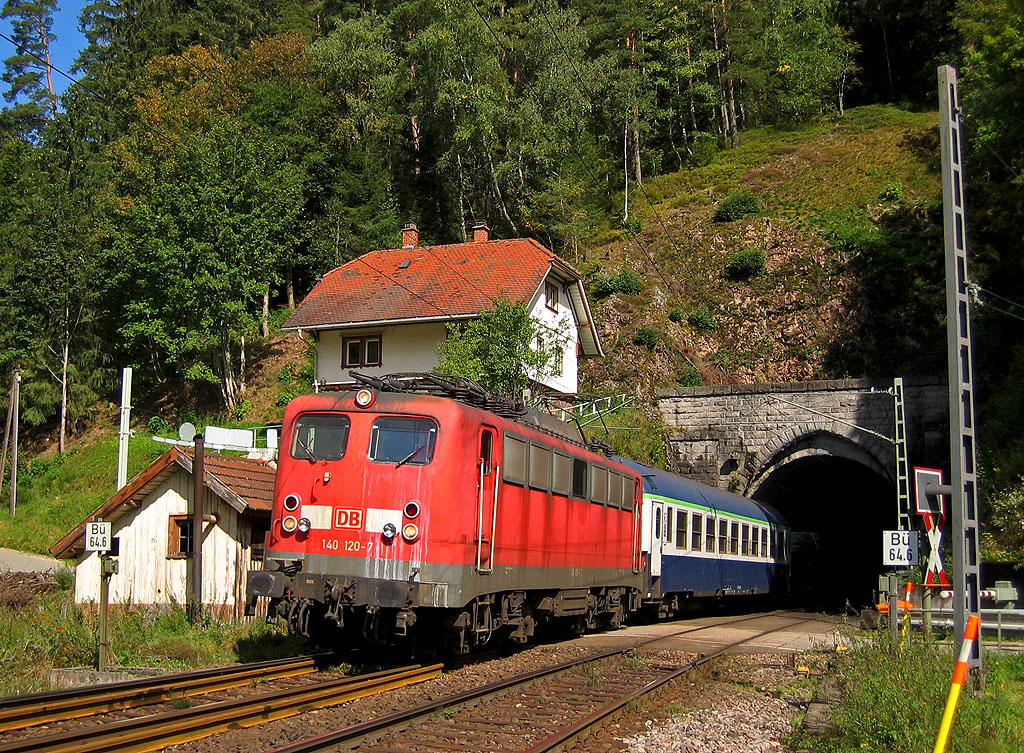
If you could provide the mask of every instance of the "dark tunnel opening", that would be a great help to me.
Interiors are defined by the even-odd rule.
[[[775,470],[759,487],[753,496],[757,500],[769,503],[787,519],[793,532],[807,532],[815,536],[793,536],[793,585],[797,595],[806,594],[806,602],[842,608],[848,602],[855,610],[873,604],[873,591],[877,589],[878,575],[882,573],[882,531],[895,527],[897,502],[894,485],[867,466],[849,459],[826,456],[813,456],[792,461]]]

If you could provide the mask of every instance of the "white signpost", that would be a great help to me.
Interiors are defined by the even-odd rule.
[[[905,569],[919,565],[919,535],[917,531],[899,530],[883,531],[883,566]]]
[[[102,521],[86,522],[85,535],[85,551],[106,552],[111,549],[111,522]]]

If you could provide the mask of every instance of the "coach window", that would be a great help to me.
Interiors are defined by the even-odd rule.
[[[665,539],[666,543],[671,544],[673,540],[673,508],[667,506],[666,511],[666,530]]]
[[[759,543],[760,537],[760,528],[756,526],[752,527],[751,544],[751,555],[754,557],[759,557],[760,555]]]
[[[703,516],[701,514],[693,513],[693,517],[691,529],[691,550],[697,552],[701,552],[701,536]],[[688,516],[684,514],[684,519]]]
[[[550,486],[550,480],[551,450],[538,444],[531,443],[530,448],[530,461],[529,468],[531,488],[542,490],[548,490]]]
[[[432,460],[438,426],[433,420],[426,418],[392,417],[378,417],[372,425],[370,435],[369,460],[381,463],[394,463],[398,466],[405,465],[427,465]]]
[[[508,482],[520,485],[526,485],[527,441],[505,434],[503,448],[503,479]]]
[[[581,499],[586,499],[587,489],[587,462],[578,458],[573,458],[572,479],[572,496]]]
[[[718,545],[718,552],[721,554],[728,554],[728,528],[729,524],[727,520],[719,518]]]
[[[572,463],[570,457],[554,451],[553,457],[552,491],[556,494],[568,497],[570,488]]]
[[[731,522],[729,533],[729,554],[738,554],[739,548],[739,522]]]
[[[593,502],[600,503],[605,503],[607,500],[608,472],[605,468],[594,465],[592,471],[592,491],[591,496]]]
[[[749,556],[750,552],[750,527],[747,523],[742,525],[741,542],[741,554],[744,556]]]
[[[303,414],[298,417],[292,435],[290,453],[292,458],[312,461],[323,460],[338,460],[344,456],[350,424],[349,418],[341,414]]]
[[[622,477],[618,474],[613,472],[609,472],[609,497],[608,502],[610,506],[620,508],[622,505]]]
[[[708,515],[705,520],[705,551],[712,553],[715,551],[715,520],[712,516]]]
[[[688,522],[690,513],[685,509],[681,508],[676,511],[676,520],[675,531],[677,548],[685,550],[687,547],[687,538]]]
[[[768,529],[762,528],[760,533],[761,545],[762,557],[769,557],[768,540]]]

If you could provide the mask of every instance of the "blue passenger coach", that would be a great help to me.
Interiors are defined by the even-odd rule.
[[[636,470],[643,476],[642,546],[650,576],[646,601],[650,605],[658,604],[663,614],[678,611],[690,599],[739,595],[759,595],[785,593],[788,589],[790,532],[784,518],[768,505],[627,459],[617,459]]]

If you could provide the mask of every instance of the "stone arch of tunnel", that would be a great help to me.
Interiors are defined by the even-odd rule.
[[[797,438],[775,451],[751,480],[746,493],[753,498],[770,504],[787,519],[794,534],[793,570],[794,588],[800,594],[829,605],[842,606],[847,602],[855,609],[871,604],[881,566],[881,532],[896,526],[896,487],[890,467],[878,456],[885,448],[882,442],[862,444],[832,433],[816,431]]]

